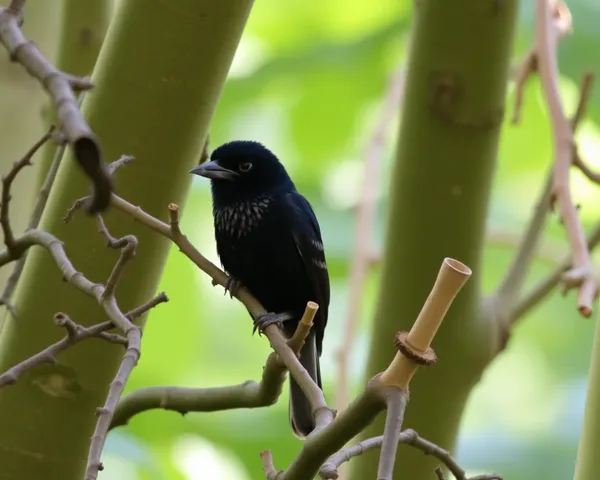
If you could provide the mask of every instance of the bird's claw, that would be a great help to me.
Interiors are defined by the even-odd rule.
[[[229,276],[224,289],[225,289],[224,295],[226,295],[228,291],[230,295],[230,299],[237,295],[239,289],[243,286],[241,282],[232,276]]]
[[[285,312],[283,313],[266,313],[257,317],[254,321],[253,334],[258,330],[260,337],[267,327],[274,324],[280,327],[284,322],[293,318],[293,316],[289,313]]]

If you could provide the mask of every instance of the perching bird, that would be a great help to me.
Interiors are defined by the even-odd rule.
[[[271,314],[255,319],[255,323],[261,330],[271,323],[282,323],[283,331],[288,337],[292,336],[308,302],[314,300],[319,306],[312,329],[300,353],[300,361],[315,382],[322,388],[319,358],[321,354],[330,298],[329,278],[319,224],[310,203],[299,193],[283,165],[275,155],[260,143],[251,141],[234,141],[222,145],[213,151],[209,161],[194,168],[189,172],[211,179],[214,224],[217,250],[224,269],[235,280],[228,284],[243,285]],[[314,422],[309,402],[294,380],[290,377],[290,423],[295,434],[303,438],[314,429]]]

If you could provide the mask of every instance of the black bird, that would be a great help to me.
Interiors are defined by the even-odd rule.
[[[231,290],[242,284],[271,313],[255,320],[255,325],[262,330],[269,324],[278,323],[289,338],[293,334],[308,302],[314,300],[319,306],[312,329],[300,353],[300,361],[315,382],[322,388],[319,360],[328,313],[330,298],[329,278],[319,224],[310,203],[296,189],[284,166],[274,154],[260,143],[252,141],[233,141],[222,145],[212,152],[210,160],[194,168],[189,172],[211,179],[214,224],[217,249],[223,268],[233,279],[227,287]],[[290,375],[290,422],[295,435],[305,438],[315,427],[309,402]]]

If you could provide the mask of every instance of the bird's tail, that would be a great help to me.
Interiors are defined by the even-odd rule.
[[[290,393],[289,414],[290,424],[295,435],[300,438],[306,437],[315,427],[311,406],[306,397],[299,386],[290,375]],[[311,330],[301,350],[299,360],[310,376],[316,383],[322,389],[319,357],[317,353],[315,335]]]

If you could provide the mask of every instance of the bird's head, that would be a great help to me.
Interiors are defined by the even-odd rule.
[[[210,179],[214,198],[224,202],[245,199],[269,193],[280,188],[294,188],[293,184],[283,165],[273,153],[260,143],[252,141],[231,141],[220,146],[211,153],[209,161],[203,163],[192,169],[189,173],[205,177]]]

